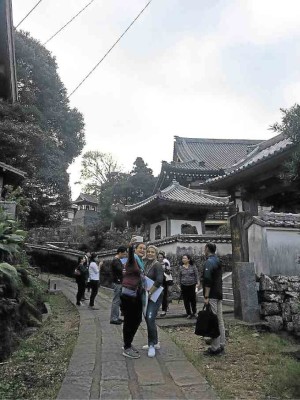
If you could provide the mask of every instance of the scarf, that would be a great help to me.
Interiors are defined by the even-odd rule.
[[[143,273],[144,271],[145,266],[143,261],[138,255],[134,254],[135,260],[136,260],[139,267],[142,271]]]

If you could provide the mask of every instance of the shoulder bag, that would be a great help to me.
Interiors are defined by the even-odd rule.
[[[212,309],[210,304],[205,304],[202,311],[199,311],[196,323],[195,330],[195,334],[201,336],[213,338],[217,338],[220,334],[217,315],[213,313]]]

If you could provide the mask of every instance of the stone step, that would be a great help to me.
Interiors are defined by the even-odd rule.
[[[234,300],[233,293],[224,293],[223,291],[223,300],[227,299]]]
[[[233,308],[234,304],[234,300],[226,299],[224,299],[222,303],[224,304],[222,305],[232,306]]]

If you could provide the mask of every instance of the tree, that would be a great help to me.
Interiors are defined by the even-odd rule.
[[[131,200],[131,204],[141,201],[151,196],[157,179],[153,175],[153,171],[148,166],[141,157],[137,157],[133,165],[133,170],[131,171],[131,175],[130,182],[132,186]]]
[[[70,201],[69,177],[66,171],[68,167],[80,153],[84,145],[84,124],[82,115],[74,108],[70,108],[65,88],[61,81],[57,72],[57,65],[55,59],[48,50],[37,41],[24,32],[16,32],[15,41],[19,98],[19,103],[11,105],[5,102],[0,102],[0,160],[23,170],[27,173],[27,183],[24,189],[25,195],[31,199],[30,205],[31,209],[28,220],[30,225],[46,225],[59,222],[62,209],[66,208]]]
[[[113,183],[117,181],[120,173],[121,168],[116,161],[115,161],[110,153],[105,153],[98,151],[88,151],[82,156],[81,181],[78,183],[86,182],[84,185],[84,191],[91,194],[96,194],[100,195],[104,185],[108,183]]]
[[[155,179],[151,170],[140,156],[134,162],[131,173],[125,173],[109,153],[104,153],[97,151],[89,151],[83,155],[81,174],[80,182],[86,182],[84,186],[83,190],[88,193],[97,195],[99,199],[100,213],[104,227],[109,227],[113,221],[118,227],[123,228],[125,223],[124,216],[117,209],[119,205],[124,205],[136,203],[150,196],[152,193],[155,183]]]
[[[297,103],[289,109],[280,109],[283,115],[281,123],[276,123],[271,127],[277,134],[282,133],[285,137],[290,138],[292,142],[296,145],[295,150],[292,155],[290,159],[285,163],[284,168],[284,179],[291,181],[296,181],[299,186],[300,184],[300,121],[300,107]]]

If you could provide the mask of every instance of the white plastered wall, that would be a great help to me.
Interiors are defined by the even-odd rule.
[[[249,228],[248,232],[249,254],[249,261],[254,262],[255,268],[257,274],[263,273],[269,275],[282,275],[291,276],[300,274],[300,230],[288,228],[262,227],[253,223]]]
[[[161,227],[161,238],[165,238],[167,235],[167,231],[166,233],[167,227],[166,219],[161,221],[150,225],[150,241],[154,241],[155,239],[155,229],[159,224]]]

